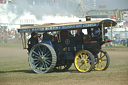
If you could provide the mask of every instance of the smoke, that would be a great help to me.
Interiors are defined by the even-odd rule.
[[[55,15],[59,14],[63,16],[75,15],[74,14],[72,10],[73,10],[73,9],[69,11],[68,9],[67,11],[66,2],[67,1],[64,1],[60,0],[62,1],[58,0],[57,2],[52,2],[52,0],[42,0],[44,1],[40,0],[34,0],[36,1],[32,0],[15,0],[15,4],[17,8],[17,12],[19,16],[20,15],[22,14],[20,13],[29,12],[37,17],[37,19],[40,19],[41,16],[46,15]],[[75,7],[74,8],[75,10]]]
[[[63,16],[61,17],[65,16],[63,17],[67,16],[69,17],[76,16],[80,16],[81,13],[79,12],[81,12],[80,9],[83,10],[85,9],[80,8],[80,2],[79,2],[80,0],[13,0],[13,2],[6,5],[7,6],[3,8],[2,6],[1,10],[3,10],[2,13],[3,11],[6,15],[7,13],[6,18],[10,20],[8,20],[9,23],[13,23],[17,21],[19,19],[21,18],[19,17],[25,16],[27,14],[34,15],[37,20],[41,20],[44,19],[44,15],[45,17],[48,16]],[[82,1],[84,0],[81,0]]]

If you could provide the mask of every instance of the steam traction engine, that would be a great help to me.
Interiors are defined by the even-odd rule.
[[[96,21],[91,21],[75,22],[71,23],[55,24],[42,25],[34,26],[27,26],[21,27],[18,31],[21,35],[22,40],[23,44],[23,48],[27,48],[26,42],[26,33],[30,33],[34,31],[35,32],[44,34],[43,33],[45,32],[54,33],[54,35],[52,39],[47,41],[43,40],[38,44],[37,44],[31,48],[29,55],[29,63],[34,72],[39,73],[45,73],[53,71],[65,71],[69,69],[71,67],[72,63],[74,63],[77,70],[81,72],[89,72],[93,69],[98,70],[105,70],[108,68],[110,61],[110,59],[107,52],[103,50],[102,50],[101,46],[109,40],[105,38],[105,30],[104,32],[105,27],[111,27],[111,28],[116,25],[116,22],[115,22],[111,20],[98,20]],[[87,34],[85,35],[80,32],[76,34],[73,35],[69,32],[72,30],[76,30],[78,31],[83,29],[85,29],[87,30]],[[100,35],[98,36],[93,37],[92,34],[94,29],[97,29],[97,27],[100,31]]]

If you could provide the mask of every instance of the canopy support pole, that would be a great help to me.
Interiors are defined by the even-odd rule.
[[[58,42],[62,42],[61,41],[60,31],[59,34],[58,33],[57,38]]]
[[[25,45],[24,49],[26,49],[26,33],[24,31],[24,45],[25,43],[24,47]]]
[[[23,47],[23,49],[26,49],[26,37],[25,32],[23,33],[19,33],[21,34],[21,38]]]
[[[110,22],[111,24],[111,39],[113,42],[113,38],[112,29],[112,22]]]
[[[104,22],[102,22],[102,41],[104,41]]]

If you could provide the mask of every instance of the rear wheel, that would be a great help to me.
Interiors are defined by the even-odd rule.
[[[78,52],[75,57],[75,61],[73,62],[75,62],[75,66],[78,71],[83,72],[87,72],[91,71],[94,67],[94,57],[92,53],[86,50],[81,50],[83,51]]]
[[[96,58],[95,59],[96,62],[95,65],[94,69],[99,71],[102,70],[106,70],[109,66],[110,62],[110,58],[107,52],[103,50],[99,50],[101,51],[98,53]]]
[[[39,73],[44,73],[51,72],[55,66],[56,64],[57,59],[56,54],[54,50],[50,45],[46,44],[38,44],[34,46],[31,50],[29,56],[29,63],[31,67],[34,71],[34,72]]]

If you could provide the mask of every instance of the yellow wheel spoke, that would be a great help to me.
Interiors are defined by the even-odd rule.
[[[102,59],[102,61],[107,61],[107,59]]]
[[[105,55],[105,54],[100,58],[102,59]]]
[[[79,56],[77,59],[77,61],[81,61],[80,62],[84,59],[81,59]]]
[[[102,52],[100,52],[100,57],[99,55],[100,59],[102,55]]]
[[[86,68],[89,69],[90,68],[88,64],[86,62]]]
[[[86,60],[87,60],[87,56],[88,55],[84,54]]]
[[[100,63],[97,64],[97,68],[99,71],[100,67]]]
[[[100,69],[101,69],[103,65],[102,66],[102,61],[100,64]]]
[[[99,63],[97,63],[97,69],[99,67]]]
[[[80,63],[82,64],[78,67],[81,68],[82,65],[83,67],[83,63]]]
[[[84,69],[84,63],[83,65],[83,71]]]
[[[80,53],[81,59],[83,59],[82,53],[81,55]]]
[[[101,69],[100,70],[104,69],[105,67],[104,63],[101,63]]]
[[[102,61],[101,63],[101,67],[104,67],[104,63]]]

